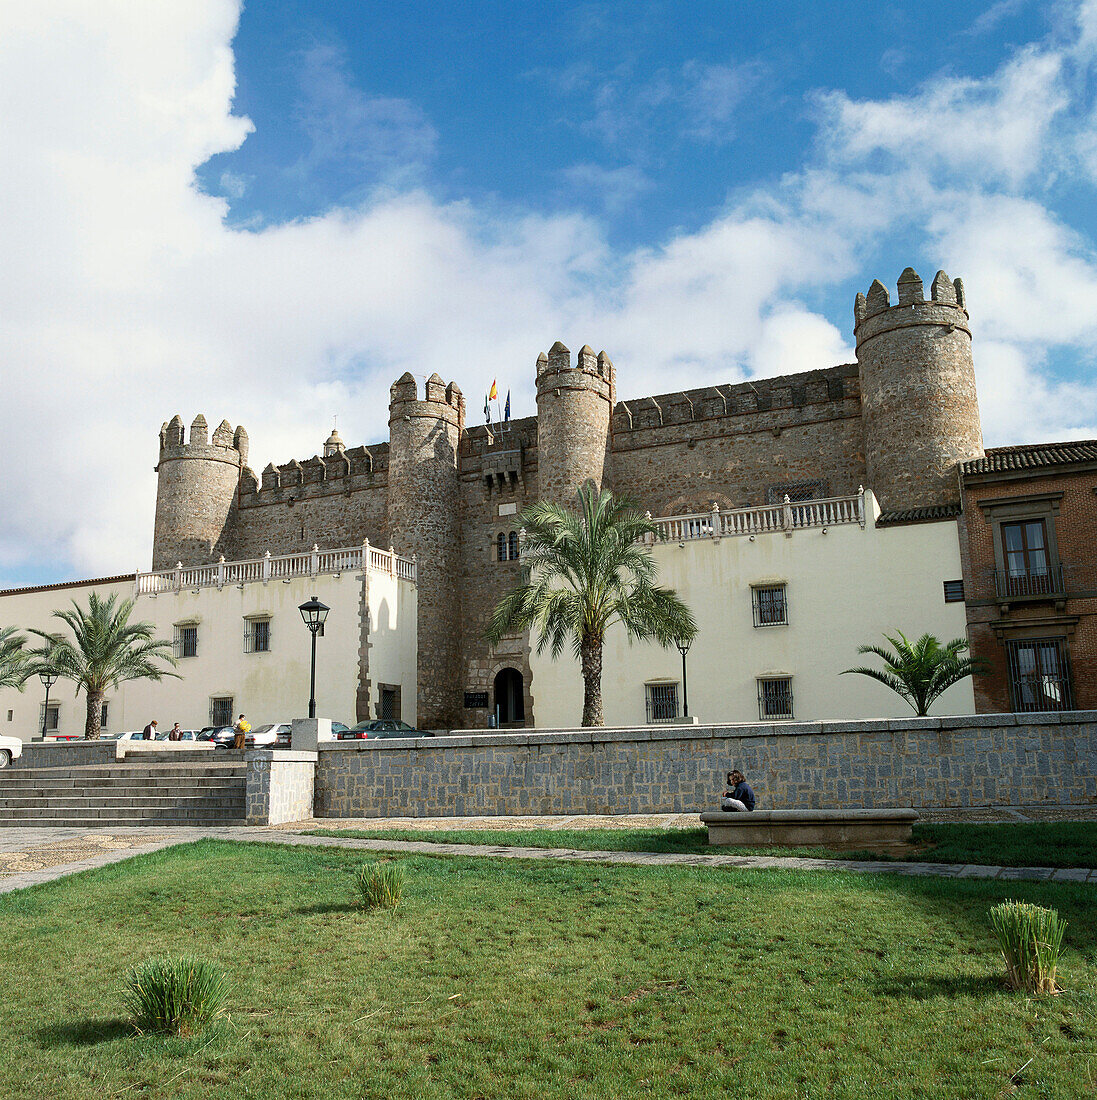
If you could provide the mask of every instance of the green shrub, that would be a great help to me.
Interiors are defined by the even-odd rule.
[[[1034,994],[1057,992],[1056,974],[1066,923],[1061,921],[1055,910],[1020,902],[1007,902],[990,909],[990,918],[1005,960],[1008,980],[1015,989]]]
[[[177,957],[151,958],[130,970],[124,995],[126,1004],[140,1030],[180,1035],[186,1035],[198,1030],[221,1014],[229,986],[227,975],[214,964],[190,955]]]
[[[383,863],[381,864],[364,864],[358,867],[355,873],[356,885],[361,895],[363,907],[368,909],[377,908],[396,909],[401,897],[404,881],[404,874],[402,865],[398,863]]]

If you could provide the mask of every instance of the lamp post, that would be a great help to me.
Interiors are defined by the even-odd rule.
[[[692,638],[679,637],[675,639],[675,644],[682,656],[683,676],[683,717],[689,718],[688,705],[687,680],[686,675],[686,657],[692,645]]]
[[[49,694],[52,686],[58,678],[58,674],[50,670],[43,670],[39,672],[39,677],[45,688],[45,702],[43,711],[42,728],[42,736],[44,741],[47,731]]]
[[[315,720],[316,714],[315,685],[316,671],[316,636],[321,632],[330,608],[321,602],[313,595],[310,600],[299,606],[302,617],[311,634],[311,665],[309,710],[308,717]]]

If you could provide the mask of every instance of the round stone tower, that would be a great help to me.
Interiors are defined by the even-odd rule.
[[[858,293],[855,304],[855,337],[860,376],[867,482],[885,511],[899,511],[960,502],[957,463],[983,455],[969,322],[962,283],[939,271],[933,280],[929,301],[925,300],[922,281],[914,270],[908,267],[898,279],[898,303],[891,306],[888,291],[877,279],[865,295]]]
[[[419,400],[416,382],[407,372],[390,389],[390,436],[388,486],[388,519],[393,545],[399,553],[416,556],[418,573],[418,688],[417,723],[420,728],[453,728],[458,724],[460,596],[459,590],[460,488],[457,466],[458,447],[465,420],[465,402],[460,390],[452,383],[446,386],[436,373],[426,381],[425,400]]]
[[[179,562],[189,565],[215,561],[220,555],[231,556],[238,483],[247,459],[247,434],[241,426],[235,433],[227,421],[222,421],[209,440],[207,420],[200,414],[192,421],[189,442],[184,441],[184,426],[178,414],[161,427],[152,569],[171,569]]]
[[[599,489],[605,487],[611,415],[615,401],[615,369],[604,351],[596,356],[588,345],[578,352],[576,366],[571,365],[569,349],[557,340],[547,355],[540,353],[537,362],[537,406],[538,496],[562,504],[572,504],[578,488],[591,479]]]

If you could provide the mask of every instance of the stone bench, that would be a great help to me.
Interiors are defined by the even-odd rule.
[[[699,819],[708,828],[708,844],[713,845],[760,846],[823,846],[841,848],[875,847],[908,843],[911,839],[913,823],[919,818],[915,809],[879,809],[776,810],[748,812],[709,811],[701,814]]]

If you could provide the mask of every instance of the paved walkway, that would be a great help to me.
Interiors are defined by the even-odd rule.
[[[273,828],[221,827],[204,828],[120,829],[100,832],[86,829],[0,828],[0,894],[49,881],[153,851],[206,838],[312,847],[330,847],[382,852],[405,852],[429,855],[571,861],[643,866],[687,866],[746,870],[759,869],[817,870],[909,876],[1097,883],[1097,869],[1023,868],[893,861],[859,861],[723,854],[683,854],[532,848],[509,846],[446,844],[427,841],[400,841],[304,835],[300,830],[316,827],[315,821]]]

